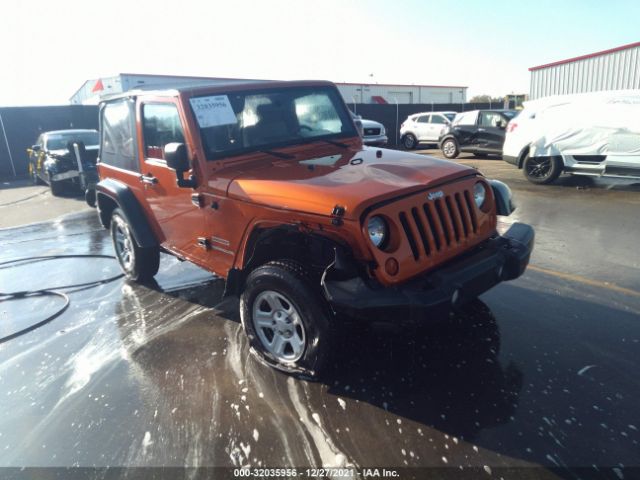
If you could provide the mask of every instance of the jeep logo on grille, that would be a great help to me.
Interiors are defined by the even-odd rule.
[[[436,191],[434,192],[430,192],[428,195],[428,200],[433,200],[438,199],[443,197],[444,195],[443,191]]]

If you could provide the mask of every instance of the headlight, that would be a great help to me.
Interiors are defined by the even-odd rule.
[[[388,234],[388,228],[386,223],[383,218],[378,216],[374,216],[369,219],[367,227],[370,240],[376,247],[381,248],[384,244],[387,238]]]
[[[482,207],[485,201],[486,197],[486,188],[484,184],[480,182],[479,182],[474,185],[474,199],[477,207],[480,208]]]
[[[383,126],[382,126],[380,131],[380,135],[385,135],[386,133],[385,127]]]

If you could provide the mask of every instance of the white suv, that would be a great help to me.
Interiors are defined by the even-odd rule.
[[[505,141],[503,147],[503,159],[523,170],[525,178],[535,184],[547,184],[552,182],[563,172],[577,175],[600,176],[633,179],[640,179],[640,90],[599,92],[550,97],[524,103],[525,109],[507,125]]]
[[[403,122],[400,128],[401,143],[407,149],[412,149],[417,147],[421,142],[430,143],[437,143],[443,130],[451,124],[457,112],[447,111],[444,112],[428,112],[412,114]]]

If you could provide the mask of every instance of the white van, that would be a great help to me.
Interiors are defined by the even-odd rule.
[[[517,117],[509,122],[503,147],[503,159],[522,169],[525,177],[531,182],[537,184],[551,183],[563,172],[578,175],[603,176],[630,179],[640,179],[640,90],[600,92],[550,97],[524,103],[524,108]]]

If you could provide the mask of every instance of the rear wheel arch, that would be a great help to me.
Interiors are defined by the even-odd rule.
[[[101,223],[105,228],[109,228],[112,214],[116,207],[120,209],[127,222],[138,245],[142,248],[157,247],[160,243],[142,207],[133,193],[126,185],[111,179],[107,179],[100,182],[96,185],[96,202]]]
[[[526,158],[530,151],[530,145],[526,145],[522,150],[519,155],[518,160],[518,169],[522,169],[525,158]]]

